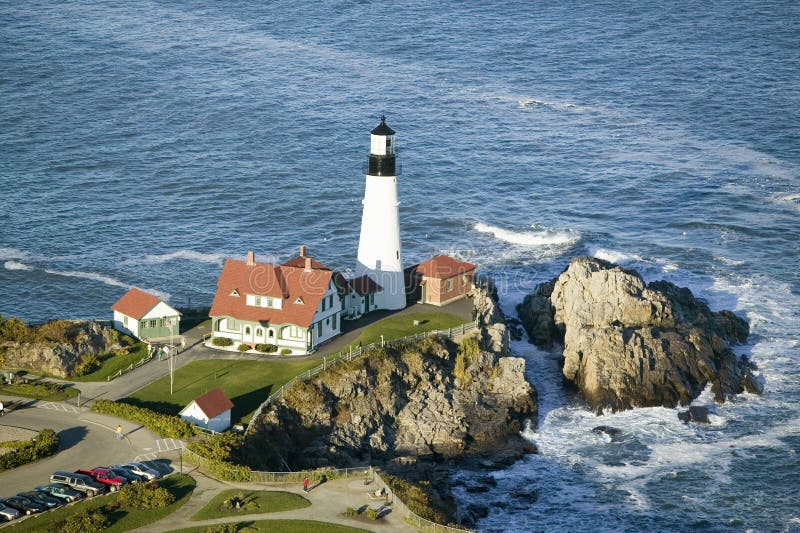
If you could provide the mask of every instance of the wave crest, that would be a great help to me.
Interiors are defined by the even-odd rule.
[[[479,232],[491,234],[497,239],[513,244],[523,246],[564,246],[573,244],[579,240],[580,236],[578,232],[566,230],[555,230],[545,229],[536,231],[516,232],[480,222],[474,225],[474,229]]]
[[[9,260],[4,263],[4,268],[8,270],[17,270],[26,271],[33,270],[33,267],[17,261]]]
[[[147,255],[140,259],[134,259],[126,261],[125,264],[159,264],[174,260],[186,260],[221,265],[225,257],[223,254],[204,253],[191,250],[186,250],[182,249],[176,251],[164,254],[155,254]]]

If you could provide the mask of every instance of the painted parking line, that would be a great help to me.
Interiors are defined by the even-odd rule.
[[[134,459],[134,462],[143,462],[155,460],[158,456],[158,452],[153,452],[145,454],[141,455],[137,455]]]
[[[60,402],[52,402],[40,401],[35,404],[35,407],[40,408],[59,411],[73,413],[79,413],[82,411],[80,409],[74,406]]]
[[[171,450],[186,449],[186,443],[178,439],[166,438],[162,439],[156,440],[156,445],[158,452],[173,451]]]

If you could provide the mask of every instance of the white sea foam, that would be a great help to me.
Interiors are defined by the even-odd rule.
[[[139,259],[131,259],[124,262],[124,264],[159,264],[175,260],[186,260],[221,265],[226,255],[213,253],[204,253],[191,250],[186,250],[183,249],[164,254],[151,254]]]
[[[5,247],[0,247],[0,261],[11,260],[21,260],[30,259],[30,253],[15,248]]]
[[[745,264],[745,261],[731,259],[723,256],[714,256],[714,260],[728,266],[739,266]]]
[[[557,230],[545,229],[533,231],[529,231],[517,232],[494,226],[480,222],[475,224],[474,229],[479,232],[491,234],[497,239],[513,244],[521,246],[565,246],[573,244],[580,239],[580,234],[576,232],[567,230]]]
[[[590,255],[603,260],[618,264],[634,261],[645,261],[641,256],[633,254],[628,254],[623,252],[601,248],[598,248],[590,251]]]
[[[60,271],[48,269],[43,269],[46,273],[60,276],[71,277],[96,281],[109,285],[129,289],[136,286],[128,284],[109,276],[90,272],[74,271]],[[141,289],[165,301],[169,301],[171,295],[165,292],[153,289]]]
[[[17,261],[10,260],[4,263],[4,268],[8,270],[15,270],[28,271],[33,269],[33,267]]]

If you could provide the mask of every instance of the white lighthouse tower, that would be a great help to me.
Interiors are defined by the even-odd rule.
[[[357,276],[366,275],[373,279],[382,289],[375,295],[375,303],[378,309],[396,310],[406,307],[406,299],[399,225],[399,204],[397,194],[397,177],[395,155],[395,133],[387,124],[383,115],[380,124],[371,131],[371,144],[363,205],[363,211],[356,270]]]

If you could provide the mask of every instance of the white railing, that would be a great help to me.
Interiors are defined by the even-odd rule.
[[[299,381],[306,381],[318,375],[326,369],[342,362],[349,362],[363,355],[367,355],[375,348],[397,346],[418,341],[431,336],[441,336],[453,338],[479,328],[477,322],[471,322],[443,330],[435,330],[381,342],[375,342],[365,346],[339,352],[331,357],[325,357],[323,363],[296,376],[284,384],[275,392],[270,395],[256,410],[250,420],[254,422],[269,404],[281,398],[292,385]],[[250,433],[253,423],[248,426],[246,433]]]
[[[107,377],[107,381],[110,381],[127,373],[135,369],[140,367],[148,362],[154,358],[156,352],[154,351],[151,355],[147,356],[139,361],[131,364],[127,368],[121,369],[116,373]]]

